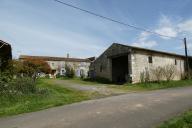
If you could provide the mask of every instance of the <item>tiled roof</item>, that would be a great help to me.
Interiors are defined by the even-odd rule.
[[[132,49],[138,50],[149,51],[150,52],[163,54],[168,55],[174,56],[185,57],[185,55],[178,54],[169,52],[161,51],[150,49],[144,48],[133,46],[116,43],[113,43],[113,45],[119,45],[124,47],[128,47]],[[190,56],[189,56],[190,58],[192,57]]]
[[[23,60],[29,58],[35,59],[39,59],[47,61],[61,61],[76,62],[90,62],[90,60],[88,59],[74,58],[61,57],[57,57],[45,56],[34,56],[24,55],[20,55],[19,59],[22,59],[20,60],[24,59]]]

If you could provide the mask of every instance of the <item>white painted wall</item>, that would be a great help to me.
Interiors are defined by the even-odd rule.
[[[78,77],[80,77],[80,70],[83,70],[85,74],[85,76],[88,76],[89,66],[90,66],[90,62],[74,62],[58,61],[47,61],[49,65],[52,70],[56,70],[56,73],[54,74],[58,74],[59,73],[60,75],[64,75],[65,71],[65,64],[67,64],[71,66],[75,71],[75,75]]]

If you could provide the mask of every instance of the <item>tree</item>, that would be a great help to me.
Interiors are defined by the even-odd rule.
[[[29,76],[33,78],[35,82],[36,76],[37,78],[37,73],[42,72],[47,74],[51,72],[51,69],[47,62],[43,60],[39,59],[28,58],[23,61],[24,73],[25,73]]]

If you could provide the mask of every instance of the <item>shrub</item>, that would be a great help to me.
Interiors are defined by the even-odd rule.
[[[82,79],[86,78],[85,77],[85,74],[81,74],[80,77]]]
[[[140,73],[140,82],[143,83],[145,82],[145,72],[144,71]]]
[[[142,83],[155,82],[159,82],[165,79],[167,81],[169,81],[173,79],[175,75],[176,71],[176,69],[174,65],[166,65],[161,67],[159,66],[155,68],[151,68],[150,70],[147,68],[146,67],[144,71],[140,73],[140,82]]]
[[[6,76],[13,77],[11,78],[16,77],[24,77],[24,76],[33,78],[34,82],[36,80],[38,73],[43,72],[41,73],[45,73],[47,74],[51,72],[51,70],[48,64],[48,63],[43,60],[37,59],[27,58],[26,60],[22,61],[13,60],[9,61],[7,68],[4,72],[4,75],[6,72]]]
[[[185,72],[181,74],[181,79],[184,80],[188,79],[192,79],[192,70],[188,71],[190,72]]]
[[[37,90],[35,82],[30,78],[26,77],[22,77],[24,78],[18,78],[14,80],[10,83],[13,89],[19,93],[27,94],[30,93],[35,93]]]
[[[29,57],[30,58],[26,58],[23,62],[23,67],[25,72],[24,72],[28,77],[32,77],[34,81],[36,80],[37,76],[38,73],[41,72],[48,74],[51,72],[51,69],[47,62],[45,61],[44,60],[31,58]]]
[[[140,73],[140,82],[142,83],[146,83],[150,81],[150,74],[148,68],[144,68],[146,69],[144,71]]]
[[[163,76],[165,77],[166,81],[169,81],[173,79],[175,75],[176,71],[175,66],[173,65],[167,65],[163,67]]]
[[[56,78],[61,78],[63,76],[59,74],[61,73],[57,73],[56,76]]]
[[[0,94],[3,95],[10,95],[21,94],[25,94],[36,93],[37,90],[35,82],[30,78],[22,77],[24,78],[18,78],[7,82],[0,80]]]
[[[73,78],[75,76],[75,72],[73,68],[66,64],[65,67],[66,73],[66,77],[71,78]]]
[[[85,72],[85,71],[81,69],[80,72],[80,78],[83,79],[86,77]]]
[[[151,73],[153,77],[153,80],[151,81],[155,81],[160,82],[163,78],[163,76],[164,68],[159,66],[155,68],[153,68],[151,69]]]
[[[45,78],[50,78],[49,74],[47,74],[46,73]]]
[[[5,73],[0,72],[0,95],[5,95],[5,96],[11,91],[12,91],[10,84],[9,86],[9,81],[11,81],[12,77],[10,77],[10,74],[6,72],[7,73],[3,72]]]

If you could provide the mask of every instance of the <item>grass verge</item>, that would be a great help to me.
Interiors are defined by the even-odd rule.
[[[180,80],[178,81],[171,81],[167,82],[163,81],[158,83],[146,83],[130,84],[126,84],[119,86],[111,86],[112,88],[116,88],[125,90],[136,91],[140,91],[155,90],[168,88],[181,87],[188,86],[192,86],[192,80]]]
[[[98,96],[99,94],[92,93],[79,91],[62,87],[55,85],[48,80],[44,79],[41,79],[37,81],[37,86],[40,88],[47,90],[46,93],[33,94],[15,95],[14,97],[10,97],[0,96],[0,117],[5,116],[12,115],[29,112],[36,111],[52,107],[57,106],[74,103],[75,102],[79,102],[84,100],[88,100]]]
[[[186,112],[183,114],[170,120],[165,122],[156,128],[192,128],[192,110],[191,110],[187,112]]]
[[[85,79],[85,80],[82,79],[78,77],[70,78],[64,77],[59,78],[57,79],[63,80],[67,80],[72,82],[75,83],[86,85],[95,85],[102,84],[96,81],[89,81]]]
[[[145,91],[154,90],[170,88],[178,87],[191,86],[192,86],[192,80],[183,80],[173,81],[165,82],[167,81],[156,82],[146,83],[142,83],[132,84],[128,83],[121,85],[116,85],[112,83],[104,84],[103,84],[100,82],[88,80],[83,80],[79,78],[58,78],[61,80],[67,80],[71,82],[76,83],[83,85],[105,85],[110,88],[123,90],[126,91]]]

